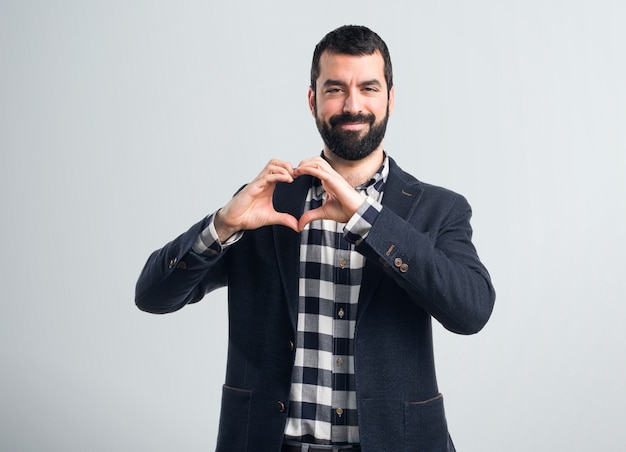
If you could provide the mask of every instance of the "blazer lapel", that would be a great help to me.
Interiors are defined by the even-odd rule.
[[[273,225],[276,257],[287,303],[287,307],[294,330],[296,329],[298,302],[299,260],[300,234],[282,225]],[[312,176],[300,176],[292,184],[282,183],[277,184],[273,198],[275,211],[288,213],[299,219],[303,212],[307,193],[312,184]]]
[[[421,188],[418,180],[403,172],[391,158],[389,158],[390,165],[390,169],[387,181],[384,190],[382,205],[389,209],[404,219],[408,219],[421,193]],[[367,259],[365,263],[362,276],[362,280],[357,311],[357,323],[358,323],[372,298],[376,289],[381,282],[383,274],[380,263]]]

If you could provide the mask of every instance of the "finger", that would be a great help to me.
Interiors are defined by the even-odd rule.
[[[326,160],[319,156],[315,156],[305,159],[304,159],[300,162],[298,166],[308,166],[306,165],[320,166],[324,165],[325,166],[330,166],[328,162]]]
[[[286,162],[281,162],[278,164],[274,163],[268,164],[264,170],[261,174],[263,177],[269,180],[275,181],[292,182],[294,177],[293,168],[291,164]],[[280,176],[277,178],[276,176]]]
[[[266,165],[266,169],[275,172],[285,172],[291,174],[293,173],[293,165],[289,162],[284,161],[275,159],[273,159]]]
[[[280,182],[289,183],[293,183],[293,179],[292,175],[275,173],[273,174],[268,173],[258,175],[252,182],[245,186],[243,190],[241,190],[240,194],[246,193],[255,198],[261,196],[268,196],[268,190],[273,190],[276,184]]]
[[[294,171],[294,176],[298,176],[303,174],[307,174],[316,177],[320,179],[324,179],[331,175],[337,174],[327,163],[323,161],[307,161],[305,162],[301,162],[298,166]]]
[[[281,182],[285,182],[289,183],[293,182],[294,178],[293,178],[292,174],[284,172],[271,172],[263,176],[264,180],[271,183]]]
[[[284,168],[288,169],[292,168],[292,164],[290,162],[278,159],[272,159],[268,162],[267,166],[273,165],[280,166],[284,167]]]

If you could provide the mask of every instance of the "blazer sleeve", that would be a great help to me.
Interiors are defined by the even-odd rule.
[[[224,258],[226,251],[213,257],[200,255],[192,251],[192,245],[201,232],[208,224],[209,219],[206,218],[193,226],[189,230],[150,255],[137,281],[135,295],[135,302],[138,308],[144,311],[154,313],[169,313],[180,309],[187,304],[196,302],[203,298],[205,294],[219,287],[225,286],[228,282]]]
[[[423,193],[406,220],[387,207],[383,208],[366,238],[357,248],[361,253],[382,265],[384,270],[408,295],[411,301],[416,303],[440,322],[446,328],[459,334],[474,334],[484,327],[491,314],[495,299],[495,292],[487,270],[481,262],[472,243],[472,229],[470,225],[471,209],[465,198],[455,193],[444,190],[429,189],[430,193]]]

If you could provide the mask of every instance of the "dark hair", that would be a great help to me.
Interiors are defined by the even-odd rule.
[[[320,73],[320,58],[324,51],[337,54],[344,54],[356,56],[371,55],[378,51],[380,52],[384,61],[384,73],[388,91],[393,87],[393,75],[390,55],[387,46],[380,36],[368,28],[363,26],[351,25],[345,25],[334,30],[329,33],[319,42],[315,48],[311,68],[311,88],[315,93],[316,89],[316,82]]]

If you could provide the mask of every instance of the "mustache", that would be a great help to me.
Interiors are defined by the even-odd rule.
[[[370,114],[358,114],[354,115],[347,113],[332,116],[329,120],[330,125],[334,127],[335,126],[348,123],[367,123],[371,126],[375,121],[374,115]]]

